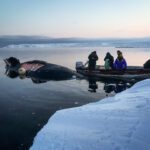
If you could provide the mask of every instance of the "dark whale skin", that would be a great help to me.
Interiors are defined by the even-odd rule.
[[[42,64],[45,65],[35,71],[27,71],[27,76],[38,78],[43,79],[59,80],[65,80],[73,77],[74,73],[72,70],[62,66],[49,63],[41,63],[41,61],[35,61]],[[35,62],[34,60],[33,62]],[[27,61],[26,63],[28,63]]]
[[[68,68],[63,66],[50,63],[44,62],[46,61],[37,60],[29,61],[21,63],[20,63],[19,59],[18,59],[14,57],[11,57],[4,60],[6,64],[6,72],[8,72],[8,76],[9,76],[13,73],[14,75],[12,76],[13,78],[19,76],[19,68],[24,68],[26,71],[25,76],[34,80],[38,80],[44,82],[42,81],[55,80],[64,80],[71,79],[74,75],[78,75],[74,71]]]

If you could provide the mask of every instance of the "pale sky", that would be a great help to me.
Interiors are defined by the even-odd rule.
[[[150,37],[150,0],[0,0],[0,35],[38,35],[54,37],[76,37],[99,38],[105,38],[109,37],[113,38],[120,37]]]

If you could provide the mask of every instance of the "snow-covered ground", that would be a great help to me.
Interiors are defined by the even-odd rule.
[[[106,98],[98,102],[89,104],[76,108],[67,109],[56,112],[49,120],[49,121],[44,127],[37,135],[34,140],[34,142],[30,150],[150,150],[150,79],[147,79],[136,84],[131,88],[115,96],[110,98]]]

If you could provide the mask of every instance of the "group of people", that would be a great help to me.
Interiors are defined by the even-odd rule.
[[[125,70],[127,68],[127,64],[126,61],[123,56],[122,52],[119,50],[117,52],[117,57],[115,61],[114,62],[114,57],[108,52],[107,52],[105,57],[104,59],[105,63],[104,66],[106,70],[112,69],[115,70]],[[93,51],[88,57],[88,66],[89,70],[94,70],[96,67],[96,62],[98,59],[98,57],[96,51]]]

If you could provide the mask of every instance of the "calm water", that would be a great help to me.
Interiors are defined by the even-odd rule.
[[[88,103],[97,101],[109,95],[110,96],[114,95],[114,92],[110,92],[105,84],[101,82],[96,82],[97,86],[95,88],[97,92],[93,92],[92,85],[89,85],[89,81],[83,80],[78,80],[74,79],[63,81],[50,81],[45,83],[39,84],[35,84],[29,79],[23,79],[17,78],[13,79],[9,78],[5,75],[5,65],[2,59],[12,56],[19,58],[22,62],[37,59],[44,60],[48,62],[62,65],[74,69],[75,61],[81,61],[85,62],[89,53],[95,49],[98,53],[99,59],[98,64],[104,64],[103,59],[107,51],[111,52],[116,58],[116,48],[84,48],[71,48],[67,47],[65,48],[32,48],[4,49],[0,48],[0,114],[0,150],[25,150],[29,148],[32,143],[34,138],[39,130],[45,125],[50,117],[58,110],[68,108],[80,106]],[[142,66],[145,61],[150,58],[150,49],[135,49],[121,49],[129,65],[135,65]],[[107,94],[103,89],[107,90]]]

